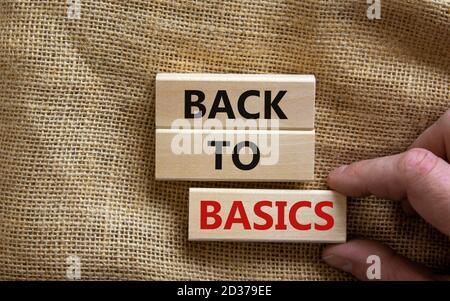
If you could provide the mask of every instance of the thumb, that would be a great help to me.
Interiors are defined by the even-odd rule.
[[[351,273],[360,280],[437,280],[442,278],[434,276],[429,269],[404,257],[397,254],[389,247],[380,243],[368,240],[354,240],[343,244],[327,246],[324,250],[322,256],[324,261],[330,265],[343,271]]]
[[[450,236],[450,184],[450,166],[447,162],[425,149],[411,149],[404,153],[395,155],[352,163],[348,166],[343,166],[331,172],[328,179],[328,184],[331,188],[349,196],[363,196],[373,194],[379,197],[399,200],[407,199],[414,210],[427,221],[443,233]]]

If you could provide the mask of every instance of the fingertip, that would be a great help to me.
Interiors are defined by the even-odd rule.
[[[355,276],[354,269],[355,265],[355,261],[349,249],[351,248],[355,241],[351,241],[346,243],[340,244],[335,244],[329,245],[325,247],[322,253],[322,260],[326,262],[329,265],[344,272],[351,273]]]
[[[349,165],[343,165],[336,168],[330,172],[327,178],[327,183],[329,187],[333,189],[334,188],[337,186],[337,182],[340,176],[342,176]]]
[[[366,186],[364,182],[365,180],[364,171],[361,175],[360,169],[365,167],[365,162],[361,161],[362,162],[357,162],[347,165],[343,165],[338,167],[330,172],[328,176],[327,183],[330,188],[345,195],[352,197],[360,197],[364,196],[369,193],[365,190]]]
[[[329,265],[333,267],[348,273],[352,273],[353,269],[353,264],[351,260],[349,260],[345,257],[339,256],[335,254],[331,253],[321,258]]]
[[[363,271],[365,267],[366,258],[368,253],[367,249],[371,249],[371,247],[367,245],[373,243],[371,241],[357,240],[353,240],[343,244],[336,244],[327,246],[323,251],[322,258],[326,263],[332,267],[345,272],[350,273],[358,279],[361,280],[368,280]]]
[[[322,254],[322,259],[328,255],[330,255],[335,246],[340,245],[338,244],[330,244],[328,245],[323,249]]]

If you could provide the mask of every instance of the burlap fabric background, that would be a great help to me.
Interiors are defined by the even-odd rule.
[[[325,178],[332,167],[356,160],[400,152],[449,107],[450,30],[448,1],[382,1],[382,20],[370,20],[366,17],[367,1],[268,1],[93,1],[81,0],[81,19],[67,19],[67,1],[2,1],[0,8],[0,279],[66,279],[67,256],[75,255],[81,258],[81,279],[352,279],[324,265],[320,258],[322,244],[242,243],[195,243],[187,241],[187,201],[189,186],[301,189],[305,188],[326,189]],[[285,73],[315,74],[317,78],[317,112],[316,181],[309,184],[261,183],[157,182],[154,178],[154,81],[156,72]],[[348,238],[362,236],[383,241],[400,253],[442,272],[450,269],[450,241],[418,218],[405,217],[398,203],[374,198],[349,199]]]

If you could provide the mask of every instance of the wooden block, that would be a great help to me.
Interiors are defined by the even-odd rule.
[[[156,129],[156,158],[155,175],[156,179],[198,180],[225,181],[291,181],[312,180],[314,176],[314,145],[315,135],[314,131],[270,131],[252,130],[244,131],[222,130],[186,130]]]
[[[249,129],[310,130],[314,129],[315,99],[315,77],[311,75],[244,74],[185,74],[161,73],[156,75],[156,128],[180,128],[180,124],[188,124],[182,128],[209,128],[213,125],[221,125],[221,129]],[[204,108],[203,115],[194,119],[195,114],[202,114],[200,107]],[[195,102],[200,101],[200,105],[196,106]]]
[[[346,241],[346,197],[336,192],[327,190],[278,190],[244,189],[190,188],[189,197],[189,240],[250,241],[295,242],[319,242],[338,243]]]

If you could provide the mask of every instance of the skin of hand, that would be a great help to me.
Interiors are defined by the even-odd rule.
[[[408,214],[417,214],[444,234],[450,237],[450,108],[442,117],[420,135],[407,151],[399,154],[357,162],[339,167],[330,173],[328,179],[328,187],[351,197],[361,197],[372,195],[382,198],[401,201],[404,211]],[[450,276],[434,275],[429,269],[394,252],[391,248],[378,242],[367,240],[353,240],[343,244],[331,245],[325,248],[322,255],[323,261],[336,268],[352,274],[360,280],[368,280],[366,273],[369,265],[366,261],[369,255],[378,255],[381,263],[381,280],[450,280]]]

